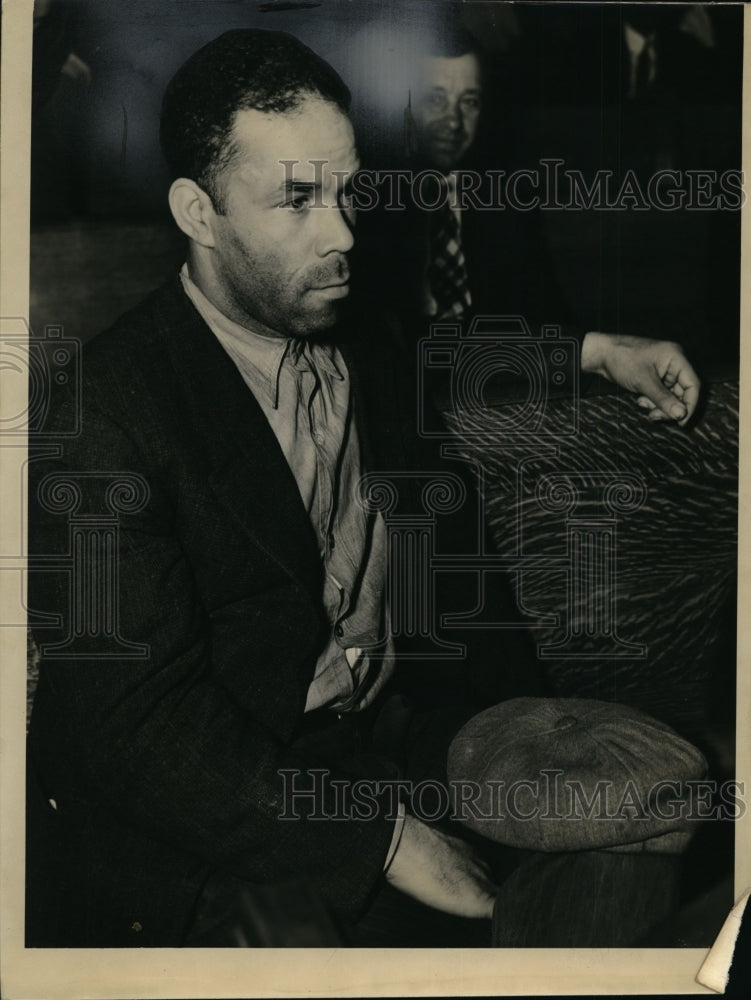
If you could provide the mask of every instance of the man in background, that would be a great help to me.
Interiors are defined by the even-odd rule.
[[[441,179],[423,200],[432,207],[422,207],[416,198],[406,198],[404,211],[388,208],[392,181],[385,182],[378,207],[363,213],[356,251],[360,269],[356,277],[367,294],[386,298],[405,323],[406,339],[412,343],[427,335],[431,321],[464,321],[465,331],[474,316],[522,316],[534,331],[543,323],[561,325],[581,343],[581,372],[597,374],[634,388],[632,376],[620,368],[615,343],[623,346],[629,356],[639,357],[661,369],[675,346],[654,340],[581,331],[570,326],[571,311],[557,279],[538,212],[513,205],[491,207],[498,201],[496,171],[483,170],[478,150],[484,97],[483,70],[477,44],[468,32],[457,28],[433,32],[417,66],[405,118],[405,138],[411,175],[437,175]],[[663,392],[659,399],[639,393],[637,401],[651,420],[677,419],[683,426],[689,413]],[[480,180],[463,185],[457,175],[461,172],[473,173]]]

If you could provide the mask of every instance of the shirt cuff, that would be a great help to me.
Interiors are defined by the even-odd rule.
[[[406,812],[405,811],[405,804],[399,801],[398,810],[389,851],[383,869],[384,873],[388,871],[398,848],[402,835]]]

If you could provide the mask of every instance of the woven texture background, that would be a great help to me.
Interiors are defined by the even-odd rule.
[[[651,713],[689,735],[699,732],[733,678],[733,618],[736,581],[738,396],[738,381],[715,381],[709,386],[703,414],[688,431],[668,423],[651,424],[640,415],[631,398],[615,394],[581,398],[577,433],[559,436],[560,426],[572,426],[571,402],[551,401],[535,434],[525,433],[522,455],[507,407],[496,407],[449,417],[466,456],[484,467],[486,511],[497,543],[503,555],[565,557],[567,552],[566,513],[547,510],[539,503],[539,487],[547,478],[570,474],[578,484],[624,474],[643,485],[643,501],[632,510],[617,514],[615,614],[619,639],[647,647],[643,656],[602,656],[602,638],[583,635],[571,646],[572,658],[545,657],[546,671],[558,695],[620,700]],[[526,608],[555,615],[559,624],[533,628],[537,647],[561,641],[566,635],[567,580],[564,570],[526,571],[515,578],[516,594]]]

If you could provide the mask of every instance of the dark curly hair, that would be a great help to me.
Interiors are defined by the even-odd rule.
[[[284,113],[297,107],[306,96],[316,95],[330,102],[346,113],[350,103],[350,92],[334,69],[310,49],[290,34],[258,29],[240,29],[226,32],[194,53],[181,67],[168,84],[162,103],[160,129],[160,141],[171,176],[192,178],[209,196],[217,212],[226,211],[220,176],[238,151],[232,137],[235,114],[241,110],[252,109],[265,113]]]

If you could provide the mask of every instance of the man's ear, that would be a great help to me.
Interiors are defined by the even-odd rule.
[[[169,207],[177,225],[190,239],[202,246],[210,248],[215,245],[213,223],[215,212],[211,198],[201,187],[189,178],[178,178],[171,185],[168,197]]]

